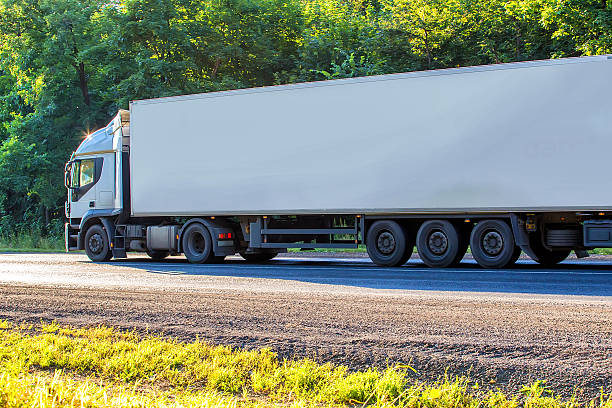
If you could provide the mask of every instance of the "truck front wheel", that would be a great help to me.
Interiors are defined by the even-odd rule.
[[[146,253],[152,260],[156,261],[160,261],[168,257],[169,256],[169,252],[168,251],[158,250],[151,250],[147,249]]]
[[[207,228],[204,225],[197,223],[192,224],[184,231],[182,239],[182,246],[183,252],[190,263],[206,263],[214,261],[215,257],[213,252],[211,236]]]
[[[97,224],[88,228],[85,235],[84,245],[87,256],[94,262],[102,262],[109,261],[112,257],[112,253],[106,232],[101,225]]]
[[[372,224],[367,233],[366,244],[367,251],[371,260],[376,264],[382,266],[399,266],[405,263],[411,255],[414,247],[414,241],[409,239],[404,229],[396,221],[385,220],[379,221]]]
[[[470,242],[471,251],[474,258],[479,265],[486,268],[503,268],[514,262],[520,254],[516,247],[511,228],[506,222],[499,220],[484,220],[479,222],[472,231]]]

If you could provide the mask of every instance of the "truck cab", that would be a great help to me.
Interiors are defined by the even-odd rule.
[[[98,262],[127,257],[127,252],[145,252],[153,259],[160,260],[171,254],[183,253],[182,240],[189,244],[186,252],[207,260],[217,260],[239,252],[235,237],[241,226],[222,219],[216,220],[196,218],[178,221],[176,217],[133,217],[131,213],[130,194],[130,111],[121,110],[107,126],[89,135],[82,141],[65,166],[65,186],[68,191],[65,214],[68,221],[65,225],[66,251],[85,250],[90,259]],[[280,251],[258,250],[241,253],[250,260],[260,260],[271,257]],[[209,244],[202,247],[203,237],[209,237]],[[183,231],[189,232],[184,240]]]
[[[67,200],[65,206],[65,214],[68,221],[65,226],[66,250],[72,250],[83,249],[83,242],[84,236],[80,236],[80,231],[84,231],[90,222],[99,218],[119,215],[124,208],[122,175],[123,177],[124,145],[127,150],[129,134],[129,111],[120,111],[114,119],[105,127],[88,135],[80,144],[65,166],[65,185],[68,191]],[[93,240],[101,238],[95,236]]]

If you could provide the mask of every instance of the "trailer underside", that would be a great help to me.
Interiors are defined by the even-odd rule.
[[[384,266],[397,266],[405,263],[416,248],[424,263],[432,267],[448,267],[458,264],[470,247],[472,255],[481,266],[489,268],[504,268],[513,264],[522,251],[542,265],[551,266],[563,260],[574,250],[579,257],[588,256],[588,249],[612,247],[612,214],[601,211],[593,212],[455,214],[428,214],[364,215],[360,214],[260,216],[171,218],[159,217],[122,219],[117,215],[103,216],[99,214],[81,219],[72,219],[66,225],[67,250],[85,249],[92,260],[99,261],[125,257],[129,251],[146,252],[154,259],[162,259],[171,254],[184,253],[188,260],[195,263],[220,262],[225,256],[238,254],[251,261],[265,261],[290,248],[303,250],[365,247],[374,263]]]

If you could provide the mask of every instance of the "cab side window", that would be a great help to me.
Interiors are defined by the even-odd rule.
[[[72,165],[71,173],[72,201],[77,201],[91,189],[100,178],[102,170],[103,158],[91,159],[75,160]]]
[[[80,161],[80,168],[79,187],[85,186],[89,184],[94,182],[95,168],[94,159],[88,159]]]

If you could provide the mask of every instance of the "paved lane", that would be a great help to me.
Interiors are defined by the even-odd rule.
[[[146,258],[135,256],[125,260],[113,261],[106,264],[93,264],[84,255],[46,254],[1,254],[0,259],[0,282],[13,283],[81,286],[149,288],[162,286],[167,289],[203,288],[236,289],[259,291],[276,291],[352,293],[390,292],[397,294],[407,291],[431,291],[586,296],[603,297],[612,296],[612,261],[599,260],[589,261],[570,260],[553,269],[542,268],[530,261],[522,260],[512,269],[492,270],[483,269],[470,260],[464,261],[458,268],[440,269],[430,269],[417,260],[411,260],[407,265],[397,268],[381,268],[362,258],[304,258],[284,256],[265,264],[247,264],[238,257],[229,258],[224,264],[202,265],[191,265],[183,257],[173,257],[164,262],[153,262]]]
[[[510,270],[484,270],[474,262],[467,261],[458,268],[440,269],[430,269],[417,260],[398,268],[383,268],[377,267],[367,260],[321,259],[315,261],[303,258],[282,258],[265,265],[248,265],[238,260],[224,265],[191,265],[182,263],[162,264],[153,266],[149,263],[125,262],[120,265],[142,269],[155,273],[216,276],[228,276],[244,278],[277,279],[320,284],[349,286],[357,288],[408,290],[517,293],[596,296],[612,296],[612,264],[603,262],[568,262],[555,269],[544,269],[529,261],[523,261]]]
[[[602,386],[608,393],[612,384],[612,261],[569,261],[554,270],[540,268],[531,262],[523,261],[510,271],[484,270],[469,261],[454,269],[436,270],[425,268],[417,259],[400,268],[378,268],[363,258],[351,259],[282,257],[268,264],[250,265],[236,258],[219,265],[190,265],[180,256],[161,263],[138,257],[102,264],[91,263],[81,254],[0,254],[0,319],[36,323],[52,320],[75,325],[107,324],[119,327],[158,331],[186,340],[198,337],[214,343],[246,347],[269,347],[284,357],[311,357],[321,361],[333,361],[355,367],[407,363],[416,368],[420,379],[434,380],[448,369],[451,374],[467,374],[489,387],[505,387],[515,392],[521,384],[541,379],[566,396],[578,385],[583,399],[596,395]]]

